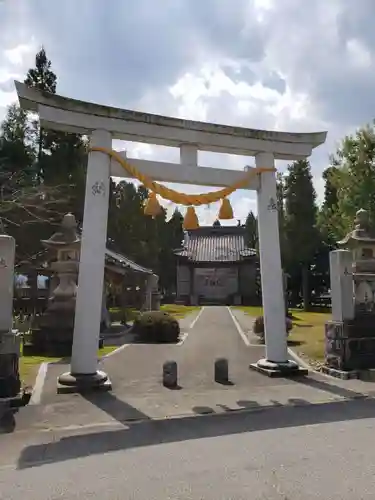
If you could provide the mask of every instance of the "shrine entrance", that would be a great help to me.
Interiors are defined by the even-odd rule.
[[[195,274],[194,284],[195,286],[195,293],[199,298],[199,303],[225,303],[227,297],[237,292],[237,287],[238,273],[236,268],[197,268],[194,270]]]
[[[89,135],[91,149],[88,160],[83,228],[76,307],[73,349],[70,373],[60,376],[60,384],[78,386],[83,383],[97,387],[110,384],[107,374],[97,371],[97,348],[99,335],[106,240],[110,176],[139,179],[151,192],[150,207],[156,200],[156,194],[175,202],[189,206],[190,223],[194,221],[193,207],[222,200],[228,216],[228,207],[223,201],[238,188],[256,190],[258,203],[258,227],[263,305],[265,322],[266,357],[258,362],[259,368],[286,371],[294,371],[299,367],[288,359],[283,282],[280,254],[276,185],[275,159],[294,161],[310,156],[313,149],[325,142],[327,132],[309,133],[292,133],[258,130],[192,121],[109,107],[45,93],[15,82],[21,108],[38,113],[43,128]],[[127,158],[126,152],[112,151],[112,139],[149,143],[179,148],[180,164],[131,158]],[[255,167],[246,167],[245,172],[222,168],[211,168],[198,166],[198,150],[255,157]],[[218,187],[222,191],[193,195],[186,195],[169,189],[155,181]]]

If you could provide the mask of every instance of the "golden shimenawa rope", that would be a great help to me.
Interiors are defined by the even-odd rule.
[[[220,190],[206,193],[196,194],[187,194],[176,191],[154,181],[146,175],[139,171],[126,160],[119,155],[116,151],[102,147],[91,147],[91,151],[100,152],[108,155],[117,161],[130,175],[138,180],[149,190],[159,195],[164,199],[168,200],[178,205],[193,206],[207,205],[219,201],[228,196],[238,189],[245,188],[251,177],[257,174],[265,172],[275,172],[275,168],[260,167],[254,168],[247,172],[242,179],[231,185]]]

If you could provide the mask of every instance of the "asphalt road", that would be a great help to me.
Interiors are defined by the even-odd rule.
[[[348,500],[374,499],[375,495],[375,450],[374,444],[375,400],[358,400],[296,408],[276,408],[254,413],[239,413],[162,421],[146,422],[128,427],[96,428],[83,435],[40,436],[41,445],[36,442],[18,455],[14,440],[12,446],[1,446],[10,464],[0,468],[0,499],[5,500],[90,499],[193,500],[307,500],[311,499]],[[21,434],[9,439],[23,439]]]

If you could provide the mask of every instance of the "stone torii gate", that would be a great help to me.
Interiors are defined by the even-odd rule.
[[[180,149],[180,164],[136,159],[127,159],[140,171],[156,181],[223,187],[231,185],[243,178],[244,173],[239,171],[198,166],[198,151],[207,151],[255,157],[255,167],[274,168],[275,159],[293,161],[303,159],[311,155],[313,149],[325,142],[326,132],[300,134],[258,130],[192,121],[115,108],[72,99],[36,90],[19,82],[15,82],[20,104],[23,109],[38,113],[41,126],[51,129],[89,135],[91,146],[112,149],[112,140],[117,139],[176,147]],[[88,160],[83,227],[71,368],[70,372],[62,375],[58,381],[61,385],[73,388],[110,386],[109,378],[105,373],[98,371],[97,351],[99,335],[107,227],[110,176],[130,177],[118,163],[102,152],[90,151]],[[258,361],[256,367],[265,372],[273,371],[287,373],[298,371],[299,365],[288,359],[283,282],[280,254],[278,216],[276,201],[276,175],[274,171],[267,171],[253,176],[246,189],[257,190],[259,244],[260,254],[262,294],[265,322],[266,358]]]

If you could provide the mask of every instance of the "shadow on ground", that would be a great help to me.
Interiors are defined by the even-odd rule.
[[[288,339],[287,341],[287,345],[293,347],[293,346],[295,347],[299,346],[303,344],[303,341],[291,340]]]
[[[375,400],[367,398],[362,394],[332,385],[314,378],[303,377],[297,382],[349,399],[344,401],[317,404],[313,404],[303,399],[289,399],[287,405],[282,405],[276,401],[271,401],[268,407],[261,406],[256,401],[246,400],[237,401],[237,406],[244,411],[234,410],[223,405],[217,405],[225,412],[209,416],[205,414],[217,413],[210,407],[193,407],[195,415],[182,418],[159,420],[152,420],[145,414],[118,399],[110,393],[86,397],[88,401],[100,408],[121,424],[124,428],[67,437],[48,443],[33,445],[24,448],[18,461],[18,468],[22,469],[41,465],[47,462],[62,462],[68,460],[127,449],[197,439],[208,438],[248,432],[257,432],[266,430],[371,418],[375,418]]]
[[[103,393],[94,393],[84,394],[83,397],[92,404],[109,415],[111,417],[119,422],[124,422],[146,420],[151,420],[147,415],[124,401],[117,398],[116,395],[110,392],[105,392]]]

